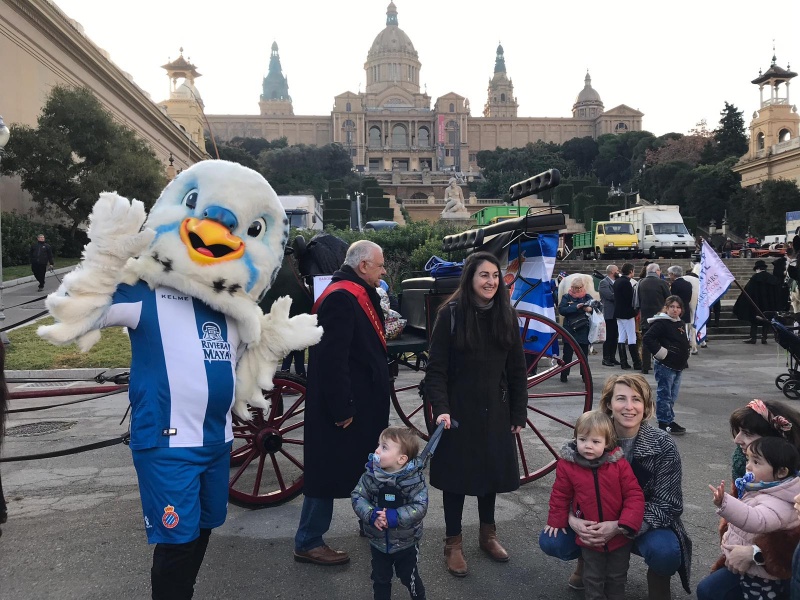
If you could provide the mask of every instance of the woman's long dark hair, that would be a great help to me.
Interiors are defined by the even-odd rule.
[[[514,309],[511,306],[508,289],[504,283],[499,260],[490,252],[476,252],[466,259],[463,272],[457,289],[439,309],[439,317],[449,320],[449,303],[456,302],[455,344],[457,348],[466,348],[475,349],[486,345],[487,340],[481,340],[477,317],[478,305],[475,301],[473,289],[473,279],[480,264],[486,261],[494,265],[500,272],[500,276],[493,306],[489,310],[490,336],[504,349],[509,349],[520,335],[519,326]]]
[[[5,345],[0,341],[0,448],[2,445],[4,437],[8,406],[8,390],[5,375]]]

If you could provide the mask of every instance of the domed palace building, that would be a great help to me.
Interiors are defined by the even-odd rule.
[[[588,73],[572,108],[572,116],[563,118],[520,117],[512,81],[507,74],[503,46],[497,46],[494,71],[490,78],[482,116],[472,116],[468,99],[454,92],[432,99],[420,86],[421,61],[411,39],[399,25],[396,5],[392,1],[387,7],[385,28],[378,33],[369,49],[364,66],[366,77],[365,92],[345,91],[334,98],[334,106],[329,116],[302,116],[294,114],[287,78],[282,73],[277,43],[272,44],[268,75],[263,79],[263,91],[259,103],[260,115],[207,115],[217,139],[226,140],[239,136],[272,140],[285,136],[290,144],[323,145],[336,142],[348,149],[357,170],[378,177],[383,184],[391,177],[390,191],[398,198],[426,198],[438,174],[479,172],[475,157],[478,151],[522,146],[535,141],[562,143],[572,138],[641,130],[643,113],[624,105],[606,111]]]

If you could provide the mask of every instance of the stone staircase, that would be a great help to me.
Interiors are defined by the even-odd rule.
[[[394,195],[389,195],[389,207],[393,209],[393,220],[398,223],[399,227],[406,225],[406,220]]]
[[[709,341],[718,340],[726,340],[731,341],[742,340],[749,335],[749,323],[738,320],[732,313],[733,305],[741,293],[735,282],[723,297],[721,302],[722,306],[718,328],[710,327],[708,331]],[[584,273],[591,274],[595,269],[605,274],[605,267],[613,261],[584,260],[557,261],[554,269],[556,273],[564,270],[567,274],[578,273]],[[757,259],[738,258],[722,259],[739,284],[744,287],[749,280],[753,273],[753,267]],[[680,266],[687,270],[690,264],[684,259],[670,259],[662,258],[657,261],[662,271],[665,275],[668,267],[675,264]],[[645,258],[630,261],[634,266],[634,273],[637,277],[644,266]],[[765,258],[771,272],[771,262],[775,258]],[[624,260],[616,260],[612,262],[620,267]]]

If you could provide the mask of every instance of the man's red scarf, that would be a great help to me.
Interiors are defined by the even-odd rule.
[[[363,287],[354,282],[346,280],[341,280],[327,286],[313,306],[311,313],[316,314],[324,299],[330,294],[338,290],[343,290],[348,292],[353,295],[368,318],[380,340],[385,351],[387,350],[384,328],[366,291]]]

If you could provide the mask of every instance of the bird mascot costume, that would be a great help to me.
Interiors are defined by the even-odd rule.
[[[156,544],[151,572],[153,600],[180,600],[191,597],[212,529],[221,525],[226,519],[230,452],[233,438],[231,412],[249,421],[248,405],[268,409],[261,389],[271,389],[274,372],[284,355],[317,343],[323,334],[313,315],[289,316],[290,298],[279,298],[266,316],[256,304],[270,286],[281,265],[289,232],[288,220],[274,190],[259,173],[234,163],[208,160],[183,171],[164,190],[147,216],[142,202],[103,192],[90,214],[89,240],[80,264],[45,301],[57,323],[39,328],[38,335],[57,345],[75,342],[85,352],[99,340],[102,327],[127,326],[132,350],[129,396],[131,405],[130,446],[138,480],[148,543]]]

